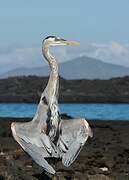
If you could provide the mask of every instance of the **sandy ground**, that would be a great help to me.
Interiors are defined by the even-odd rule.
[[[57,176],[51,179],[66,180],[129,180],[129,121],[97,121],[88,120],[92,128],[94,135],[92,139],[89,138],[83,149],[77,159],[73,164],[73,165],[68,168],[64,167],[61,162],[58,162],[54,165],[57,172]],[[34,163],[32,159],[27,155],[13,139],[11,135],[10,128],[10,123],[17,120],[20,121],[21,119],[0,118],[0,180],[24,180],[49,179],[42,174],[42,169]],[[22,119],[22,121],[30,119]]]

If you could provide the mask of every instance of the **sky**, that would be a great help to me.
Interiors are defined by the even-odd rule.
[[[19,67],[35,67],[40,66],[46,64],[42,61],[41,48],[41,43],[44,38],[49,35],[55,35],[66,39],[75,40],[79,41],[81,43],[80,47],[59,47],[53,50],[60,62],[65,61],[78,56],[85,55],[97,58],[102,60],[106,62],[114,63],[126,66],[129,66],[129,0],[75,0],[66,1],[56,0],[52,1],[48,0],[47,1],[43,0],[27,0],[29,1],[24,0],[20,1],[14,0],[10,1],[4,0],[5,1],[0,0],[0,70],[0,74],[10,69],[13,69]]]

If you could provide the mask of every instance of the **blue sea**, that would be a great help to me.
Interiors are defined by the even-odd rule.
[[[90,104],[59,104],[60,111],[61,113],[65,113],[73,117],[80,117],[90,119],[110,120],[129,120],[129,104],[97,104],[94,103]],[[36,111],[37,105],[38,104],[20,103],[9,103],[11,104],[5,103],[0,103],[0,117],[33,117]]]

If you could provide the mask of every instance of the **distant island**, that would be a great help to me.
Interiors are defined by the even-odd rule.
[[[83,79],[79,80],[67,80],[63,78],[60,77],[60,85],[59,92],[60,90],[59,102],[62,103],[129,103],[129,76],[125,76],[127,77],[118,78],[114,78],[107,80],[98,80],[100,79],[90,80]],[[0,79],[0,102],[5,102],[10,103],[15,102],[22,103],[20,102],[33,103],[38,103],[39,101],[40,96],[46,85],[48,80],[48,77],[26,76],[23,76],[19,77],[12,77],[4,79]]]
[[[128,75],[129,77],[129,67],[126,67],[114,64],[108,63],[105,62],[98,59],[93,58],[85,56],[81,56],[81,57],[76,58],[65,62],[59,63],[59,75],[65,79],[109,79],[113,77],[123,77]],[[25,75],[26,76],[30,75],[43,76],[48,76],[49,74],[49,67],[47,66],[44,66],[40,67],[36,67],[32,68],[22,67],[15,69],[13,69],[4,73],[0,74],[0,78],[6,78],[14,76],[21,76]]]

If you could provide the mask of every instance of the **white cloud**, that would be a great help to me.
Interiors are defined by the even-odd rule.
[[[0,73],[1,73],[10,69],[13,69],[19,67],[31,67],[29,66],[33,67],[42,65],[44,63],[41,60],[42,56],[41,55],[40,48],[36,47],[29,48],[27,47],[28,48],[22,47],[17,47],[19,48],[12,47],[14,48],[5,48],[5,50],[0,51]]]
[[[51,49],[52,53],[57,57],[59,63],[60,62],[65,61],[76,57],[84,55],[97,58],[103,60],[103,61],[122,65],[127,66],[129,66],[129,44],[121,44],[117,42],[110,42],[112,43],[102,44],[93,43],[91,44],[87,44],[75,47],[70,47],[62,46],[54,48]],[[48,64],[42,59],[41,48],[42,47],[31,47],[13,46],[9,47],[0,48],[0,74],[4,72],[5,71],[19,67],[37,67],[42,66]]]
[[[129,66],[129,45],[127,44],[122,44],[115,42],[110,42],[112,43],[104,44],[98,44],[94,43],[86,46],[85,50],[83,50],[82,55],[84,55],[84,54],[88,56],[94,57],[102,60],[106,62],[117,64],[123,65],[125,66]]]

